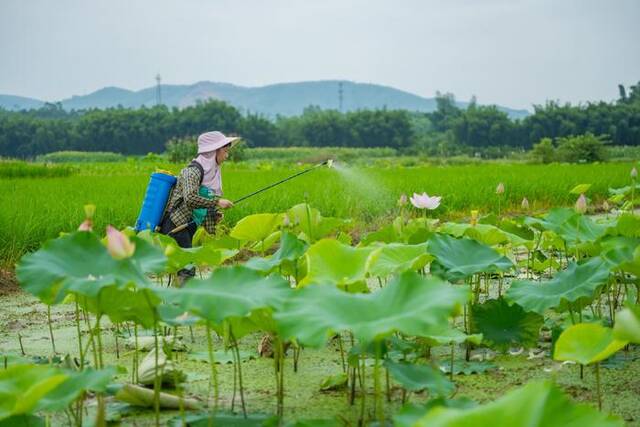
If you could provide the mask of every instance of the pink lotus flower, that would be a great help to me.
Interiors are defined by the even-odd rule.
[[[576,211],[579,213],[583,214],[586,212],[587,208],[587,202],[586,198],[584,194],[580,194],[580,195],[576,202],[575,207]]]
[[[123,259],[132,256],[135,250],[135,244],[131,242],[127,236],[115,228],[108,224],[107,229],[107,249],[113,258],[118,259]]]
[[[440,204],[441,198],[440,196],[430,196],[425,192],[421,194],[414,193],[410,200],[413,206],[419,209],[426,209],[433,210],[437,208]]]

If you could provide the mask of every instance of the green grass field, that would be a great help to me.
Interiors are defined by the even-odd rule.
[[[495,193],[496,184],[504,182],[506,190],[501,201],[502,212],[519,211],[522,198],[527,197],[533,212],[553,206],[573,205],[576,197],[568,193],[576,184],[589,183],[593,185],[587,194],[596,206],[607,197],[609,188],[628,185],[631,163],[614,163],[578,165],[558,164],[545,165],[488,163],[454,166],[432,166],[402,167],[392,162],[377,162],[372,166],[348,167],[344,162],[333,169],[319,169],[241,203],[226,214],[224,224],[231,225],[244,216],[255,212],[280,212],[306,199],[326,216],[353,218],[356,222],[356,230],[369,229],[397,211],[396,202],[400,195],[423,191],[443,197],[441,207],[431,214],[444,218],[468,216],[472,208],[484,213],[498,210],[498,198]],[[47,170],[47,174],[23,177],[3,176],[0,183],[0,259],[5,266],[12,265],[24,252],[36,249],[46,240],[57,236],[62,232],[75,230],[83,219],[83,205],[89,203],[97,205],[96,224],[98,231],[109,223],[119,228],[134,224],[150,174],[157,167],[178,172],[182,166],[130,160],[126,162],[64,165],[66,177]],[[309,165],[293,165],[288,168],[255,162],[225,165],[223,171],[225,197],[233,200],[303,169]],[[68,175],[69,165],[74,172]]]

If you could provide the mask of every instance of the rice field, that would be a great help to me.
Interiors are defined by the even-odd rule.
[[[280,212],[292,206],[306,201],[325,215],[353,219],[356,231],[370,230],[397,213],[397,201],[400,195],[425,192],[443,197],[441,207],[430,215],[445,218],[468,217],[472,209],[484,214],[498,211],[516,213],[522,211],[521,202],[524,197],[528,199],[531,212],[541,211],[551,206],[572,206],[577,196],[568,193],[574,186],[584,183],[593,184],[587,193],[592,207],[597,208],[608,196],[608,189],[628,185],[631,162],[593,164],[553,164],[547,165],[496,163],[491,162],[466,165],[422,165],[414,167],[401,167],[391,161],[378,161],[369,166],[350,167],[348,163],[337,163],[334,169],[318,169],[243,202],[227,212],[223,224],[231,228],[241,217],[258,212]],[[6,266],[12,265],[24,253],[38,248],[45,240],[58,236],[60,232],[75,230],[83,219],[83,205],[90,203],[97,205],[96,228],[102,230],[109,223],[119,228],[134,225],[150,174],[157,168],[179,172],[182,165],[131,160],[115,163],[79,163],[47,168],[37,165],[26,164],[23,169],[31,171],[39,168],[45,172],[19,174],[14,163],[0,163],[0,262]],[[296,164],[286,167],[270,162],[225,164],[223,171],[224,196],[233,200],[304,169],[307,165]],[[495,193],[496,185],[504,182],[505,192],[500,198]],[[12,174],[2,175],[2,168],[12,169]]]

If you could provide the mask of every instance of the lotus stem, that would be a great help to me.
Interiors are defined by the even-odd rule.
[[[306,207],[306,211],[307,215],[308,223],[309,239],[310,243],[313,243],[312,226],[311,220],[310,207],[308,203],[305,203]]]
[[[18,338],[19,344],[21,351],[21,355],[23,356],[27,353],[25,353],[22,341],[22,337],[20,333],[18,331]]]
[[[380,366],[380,345],[378,342],[376,345],[376,352],[374,366],[374,411],[379,421],[380,425],[384,425],[384,411],[383,411],[380,386],[380,378],[379,374]]]
[[[160,379],[158,369],[158,362],[159,357],[158,330],[157,323],[154,317],[154,347],[155,351],[154,380],[154,405],[155,419],[156,427],[159,427],[159,422],[160,400],[159,401],[160,393]]]
[[[56,352],[55,341],[52,328],[51,317],[51,306],[47,304],[47,319],[49,332],[52,346],[53,353],[55,354]]]
[[[361,363],[360,366],[360,377],[361,399],[361,405],[358,425],[360,426],[364,425],[365,403],[366,402],[365,377],[366,368],[365,361],[365,356],[360,356]]]
[[[386,394],[387,402],[391,402],[391,396],[390,381],[390,377],[388,368],[385,367],[385,372],[386,390]]]
[[[454,364],[455,346],[454,342],[452,340],[451,344],[450,361],[450,371],[449,376],[451,381],[453,381]]]
[[[279,416],[283,418],[284,412],[284,353],[284,348],[283,341],[278,337],[279,359],[279,372],[280,378],[279,383],[280,387],[278,408],[279,406]]]
[[[78,338],[78,345],[80,365],[81,372],[84,368],[84,353],[82,347],[82,338],[80,324],[79,306],[77,301],[75,301],[75,318],[76,330]]]
[[[599,365],[600,367],[600,362],[596,362],[595,366],[596,380],[597,395],[598,403],[598,408],[601,412],[602,408],[602,404],[601,387],[600,376],[600,372]]]
[[[340,352],[341,360],[341,364],[343,373],[347,372],[346,371],[346,365],[345,361],[344,350],[343,346],[341,333],[339,333],[338,336],[338,343]]]
[[[231,326],[229,330],[230,337],[232,341],[234,356],[236,360],[238,376],[238,380],[240,395],[242,409],[245,420],[247,417],[246,407],[245,403],[242,378],[241,361],[238,345],[238,343],[234,335]]]
[[[139,349],[138,338],[138,331],[137,324],[134,324],[134,347],[135,349],[133,357],[134,365],[133,373],[134,375],[134,383],[138,383],[139,379],[138,372],[138,353]]]
[[[217,411],[219,396],[219,392],[217,375],[217,371],[215,363],[215,359],[213,351],[213,346],[211,334],[211,330],[210,326],[208,322],[206,322],[206,330],[208,350],[209,358],[209,362],[211,366],[211,378],[209,392],[210,393],[211,389],[211,385],[213,385],[214,393],[214,402],[212,416],[213,417]]]

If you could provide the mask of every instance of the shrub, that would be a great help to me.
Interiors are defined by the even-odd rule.
[[[608,159],[608,153],[605,145],[607,142],[604,136],[596,136],[590,133],[587,133],[583,135],[560,138],[556,140],[558,146],[556,151],[558,159],[561,161],[573,163],[604,161]]]

